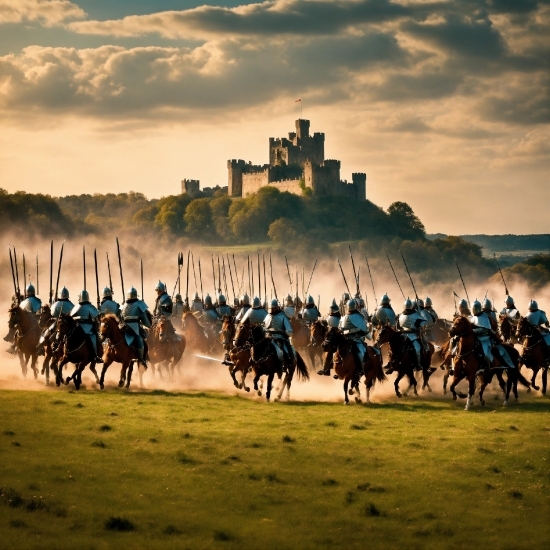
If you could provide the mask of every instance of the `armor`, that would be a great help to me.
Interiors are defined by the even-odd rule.
[[[32,313],[37,313],[41,307],[42,304],[40,299],[33,295],[28,295],[26,299],[21,302],[20,307],[25,311]]]
[[[326,321],[329,328],[338,328],[340,320],[341,320],[341,313],[338,311],[334,313],[332,313],[326,317]]]
[[[204,301],[205,307],[206,308],[213,306],[212,299],[208,293],[207,294]]]
[[[109,287],[105,287],[102,292],[102,298],[105,299],[107,298],[112,299],[112,291]]]
[[[417,312],[413,310],[405,310],[410,312],[404,312],[399,316],[398,320],[398,324],[402,331],[406,333],[415,333],[419,332],[421,326],[426,325],[426,320]]]
[[[424,305],[426,308],[431,307],[433,306],[432,301],[430,297],[428,296],[427,296],[424,301]]]
[[[217,312],[219,316],[223,318],[225,316],[232,316],[233,312],[230,306],[224,303],[225,304],[219,304],[221,305],[217,308]]]
[[[132,298],[127,300],[122,309],[121,313],[121,317],[124,321],[127,328],[124,334],[126,342],[130,346],[134,346],[138,352],[144,349],[144,344],[143,339],[145,334],[140,327],[142,326],[150,328],[151,326],[147,312],[147,306],[143,301],[136,298]]]
[[[482,307],[480,302],[477,299],[473,302],[472,307],[472,312],[474,316],[475,316],[479,315],[482,311]]]
[[[423,300],[419,298],[417,298],[416,302],[417,306],[421,309],[424,309],[425,305]]]
[[[253,307],[248,309],[240,321],[242,323],[247,320],[253,324],[262,324],[267,315],[267,311],[262,307],[259,298],[254,298],[254,303]]]
[[[471,316],[471,312],[468,303],[465,299],[462,299],[459,303],[458,307],[459,311],[459,314],[463,316],[469,317]]]
[[[296,312],[295,307],[291,299],[291,304],[289,305],[285,305],[284,310],[283,310],[285,314],[288,318],[292,318],[294,317]]]
[[[545,312],[541,310],[537,309],[538,310],[533,310],[528,313],[524,318],[532,325],[538,327],[545,325],[548,326],[549,322]]]
[[[74,304],[67,298],[62,298],[54,303],[51,307],[51,313],[53,317],[57,319],[61,315],[66,315],[70,313],[74,307]]]
[[[126,295],[126,299],[129,300],[137,300],[138,298],[137,290],[133,286],[127,291]]]
[[[88,292],[84,290],[79,295],[80,300],[79,304],[74,306],[70,313],[71,316],[83,330],[91,342],[93,351],[96,355],[96,363],[100,356],[100,346],[97,334],[96,320],[99,315],[99,311],[85,298],[88,297]]]
[[[501,314],[506,315],[513,326],[516,326],[519,321],[520,317],[520,313],[519,312],[514,305],[512,307],[508,307],[504,308],[501,312]]]
[[[78,297],[78,302],[80,303],[89,302],[90,300],[89,294],[87,290],[82,290]]]
[[[68,289],[64,286],[61,291],[60,295],[60,299],[64,299],[68,300],[70,296],[69,297],[69,293]]]
[[[173,304],[171,299],[169,295],[164,291],[163,293],[157,296],[155,307],[153,313],[154,317],[159,317],[163,314],[168,320],[171,317],[173,309]]]
[[[248,304],[245,305],[244,304],[236,316],[236,322],[240,322],[249,309],[251,309],[250,305]]]
[[[431,305],[429,306],[426,305],[422,311],[426,314],[426,319],[428,320],[428,324],[435,324],[435,323],[438,319],[439,318],[436,312]]]
[[[530,300],[530,302],[528,308],[529,311],[534,311],[538,310],[538,303],[534,300]]]
[[[203,322],[211,325],[216,323],[220,318],[217,312],[212,303],[211,297],[207,294],[205,298],[205,307],[201,314],[199,318]]]
[[[384,294],[381,299],[380,304],[380,306],[390,306],[391,300],[387,294]]]
[[[314,298],[310,295],[307,298],[306,303],[306,307],[307,305],[311,306],[315,306]]]
[[[302,310],[301,313],[302,317],[306,322],[310,323],[318,320],[321,315],[313,301],[309,302],[309,298],[313,300],[311,296],[308,298],[308,302]]]
[[[191,311],[195,312],[199,312],[203,310],[203,305],[201,300],[198,294],[198,292],[196,292],[193,300],[191,306]]]
[[[179,319],[181,318],[185,310],[185,308],[184,303],[180,294],[178,293],[175,297],[175,303],[173,303],[172,315],[176,318]]]
[[[494,358],[491,350],[493,346],[491,338],[491,325],[489,317],[484,313],[478,313],[472,317],[471,321],[474,326],[473,330],[481,345],[485,359],[490,368]],[[480,305],[480,311],[481,309],[481,303]]]
[[[409,310],[413,309],[414,306],[412,301],[409,299],[411,298],[407,298],[404,303],[404,308],[405,310]]]
[[[514,299],[510,296],[508,295],[505,301],[506,308],[515,308]]]
[[[107,297],[102,300],[100,305],[99,312],[102,315],[109,314],[113,314],[120,318],[120,307],[118,303]]]
[[[241,306],[250,306],[250,301],[249,297],[246,293],[242,296],[241,301]]]
[[[483,303],[482,305],[482,309],[486,314],[486,315],[492,319],[496,322],[497,322],[497,317],[495,312],[493,309],[492,301],[487,298],[485,298]]]
[[[366,350],[366,348],[362,339],[368,332],[366,325],[365,319],[362,314],[356,310],[355,300],[351,299],[348,303],[348,312],[345,316],[341,318],[338,327],[342,330],[345,337],[353,342],[353,353],[357,364],[356,366],[359,372],[362,372],[363,361]],[[351,305],[353,309],[349,309]]]
[[[395,326],[397,320],[396,315],[392,307],[388,304],[389,305],[382,305],[377,309],[373,315],[372,320],[373,325],[378,326],[389,324],[392,326]]]
[[[276,310],[272,305],[270,308],[271,312],[265,316],[263,323],[266,330],[274,339],[281,338],[287,338],[292,335],[293,332],[289,320],[279,308],[277,303]]]
[[[35,291],[35,287],[34,287],[31,282],[27,287],[25,291],[25,295],[26,297],[35,296],[36,292]]]
[[[159,280],[154,290],[158,292],[159,291],[163,293],[166,292],[166,285],[162,282]]]

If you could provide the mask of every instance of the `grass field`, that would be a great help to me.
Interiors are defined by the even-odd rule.
[[[466,413],[449,399],[389,400],[381,405],[344,407],[339,403],[267,403],[215,393],[124,392],[120,391],[74,393],[66,390],[44,392],[0,391],[0,548],[13,548],[435,548],[548,549],[550,530],[550,414],[549,400],[538,395],[523,398],[521,403],[503,410],[499,402]]]

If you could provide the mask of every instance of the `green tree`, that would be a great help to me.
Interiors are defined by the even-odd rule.
[[[398,201],[391,204],[388,209],[388,213],[392,224],[396,228],[399,235],[403,238],[416,239],[420,239],[425,237],[425,228],[421,221],[414,213],[412,209],[407,203]]]
[[[208,198],[194,199],[190,202],[185,211],[184,219],[186,226],[186,233],[191,237],[204,241],[213,235],[213,226],[212,213],[210,205],[210,201]]]

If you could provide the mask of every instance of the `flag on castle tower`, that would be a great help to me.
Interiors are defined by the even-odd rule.
[[[302,100],[301,99],[297,99],[297,100],[294,101],[296,102],[301,102]]]

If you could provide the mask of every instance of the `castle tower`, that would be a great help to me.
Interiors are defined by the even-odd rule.
[[[242,197],[242,176],[245,169],[246,165],[245,161],[240,159],[236,160],[232,159],[227,161],[228,171],[228,196],[233,197]]]
[[[192,197],[196,196],[200,190],[200,180],[184,179],[181,183],[181,190],[182,194],[187,194]]]
[[[356,189],[356,198],[359,200],[366,200],[366,173],[352,173],[352,181]]]
[[[299,119],[295,121],[296,129],[296,135],[299,140],[309,137],[310,120]]]

